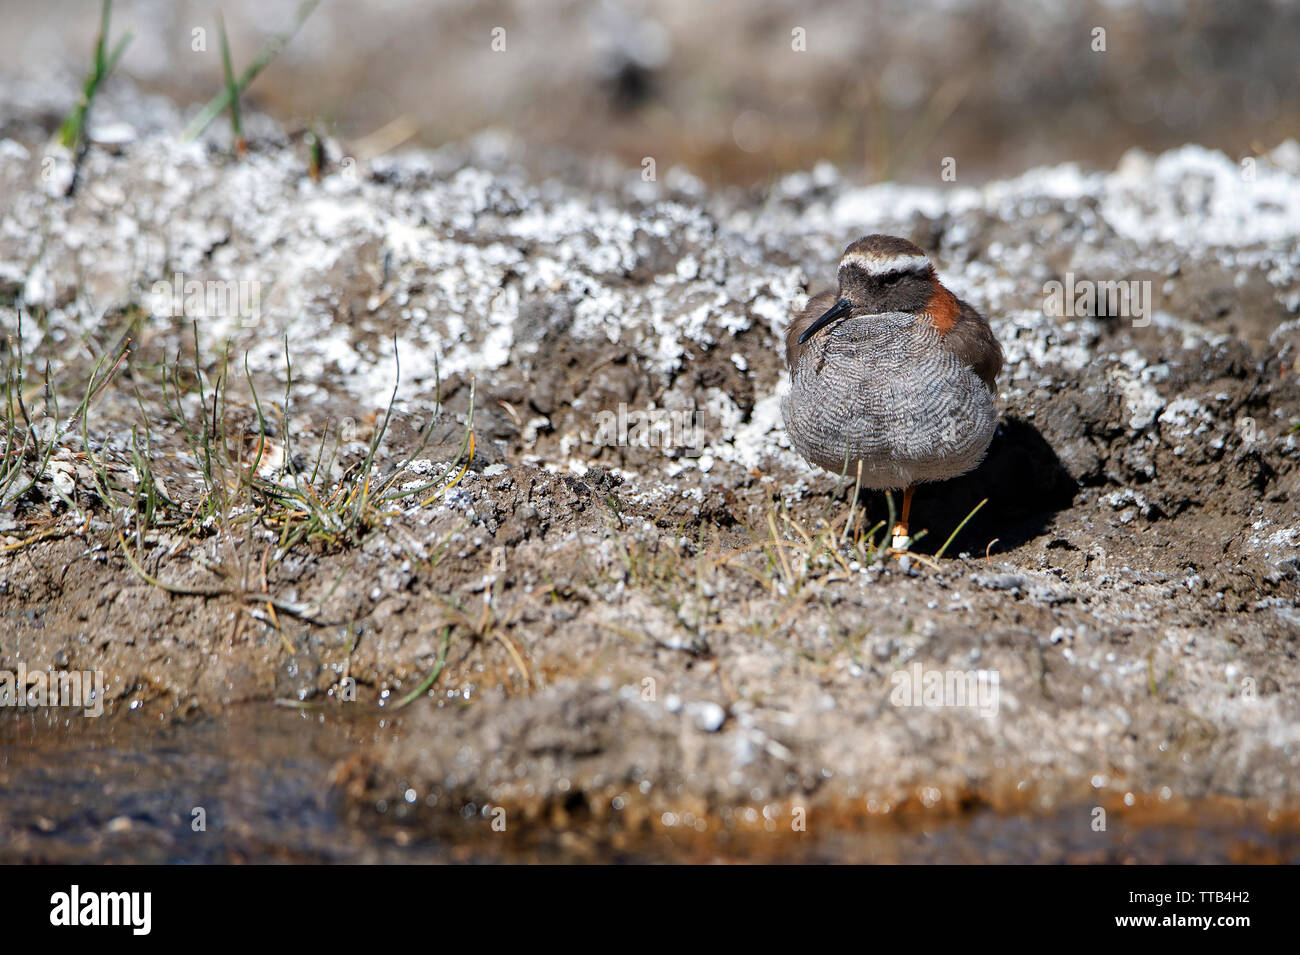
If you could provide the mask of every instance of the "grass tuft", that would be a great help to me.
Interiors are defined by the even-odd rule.
[[[94,52],[92,66],[85,81],[81,97],[65,119],[60,129],[58,140],[61,145],[71,151],[83,141],[87,116],[91,105],[101,86],[112,72],[133,35],[129,30],[109,52],[107,48],[111,11],[111,0],[103,0],[101,12],[101,25]]]
[[[440,382],[435,387],[435,409],[412,451],[385,470],[381,453],[392,419],[398,383],[360,461],[344,467],[338,459],[343,445],[342,429],[327,424],[312,462],[298,459],[291,429],[295,381],[286,340],[284,401],[280,408],[264,405],[244,357],[242,379],[232,373],[230,343],[220,350],[212,368],[202,366],[198,326],[193,324],[193,360],[163,359],[154,384],[154,404],[148,405],[137,384],[134,394],[141,421],[129,427],[124,442],[96,447],[88,424],[90,406],[126,364],[132,339],[124,338],[115,354],[102,357],[93,368],[76,410],[64,421],[46,369],[45,417],[33,424],[28,408],[20,323],[18,336],[9,338],[0,412],[0,503],[16,502],[49,476],[51,456],[70,454],[62,441],[79,422],[81,449],[73,457],[89,466],[86,492],[109,513],[108,535],[134,573],[149,584],[177,596],[234,599],[245,612],[236,615],[234,639],[252,619],[279,630],[282,615],[316,626],[348,626],[356,620],[323,620],[321,610],[345,577],[345,570],[313,605],[284,600],[274,595],[274,569],[295,549],[338,551],[354,547],[404,509],[436,502],[463,478],[473,454],[473,383],[470,389],[470,409],[459,452],[432,481],[411,473],[410,466],[427,445],[441,411]],[[179,496],[169,493],[158,473],[164,455],[157,450],[159,429],[178,436],[181,450],[170,454],[191,470],[198,489]],[[183,553],[215,580],[198,584],[150,569],[149,552],[170,538],[167,558]],[[78,515],[81,528],[62,533],[86,533],[90,520],[53,480],[50,493]],[[57,535],[48,529],[4,548],[9,550]],[[430,573],[450,542],[448,537],[426,563]],[[235,425],[252,406],[253,423]],[[231,392],[237,379],[248,399]]]

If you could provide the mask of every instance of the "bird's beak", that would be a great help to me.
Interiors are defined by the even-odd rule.
[[[849,313],[852,308],[852,304],[848,298],[841,298],[838,302],[812,323],[802,334],[798,340],[798,345],[803,345],[819,331],[835,320]]]

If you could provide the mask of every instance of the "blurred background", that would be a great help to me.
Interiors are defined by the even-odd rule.
[[[1157,150],[1193,141],[1245,157],[1296,134],[1300,111],[1300,5],[1280,0],[1059,0],[807,0],[800,2],[721,0],[367,0],[363,3],[322,0],[294,38],[251,87],[245,101],[291,126],[314,120],[346,142],[376,152],[402,144],[439,145],[488,129],[508,131],[539,161],[556,150],[609,155],[633,167],[651,155],[660,169],[682,164],[708,183],[764,184],[780,174],[828,159],[850,178],[937,182],[944,156],[956,159],[958,180],[966,184],[1065,159],[1108,168],[1132,145]],[[129,29],[136,35],[117,70],[142,88],[195,108],[218,90],[222,74],[216,19],[219,9],[227,23],[236,73],[250,61],[268,38],[293,24],[297,0],[120,0],[113,6],[113,36]],[[0,72],[73,88],[84,75],[98,26],[99,0],[3,0]],[[195,50],[195,30],[206,30],[206,50]]]

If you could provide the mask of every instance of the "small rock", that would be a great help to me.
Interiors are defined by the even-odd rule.
[[[972,577],[975,583],[987,589],[1007,591],[1025,588],[1027,583],[1024,577],[1009,573],[1003,573],[994,575],[976,574]]]
[[[711,702],[692,702],[686,706],[685,713],[699,730],[706,732],[717,732],[725,722],[726,712],[722,706]]]

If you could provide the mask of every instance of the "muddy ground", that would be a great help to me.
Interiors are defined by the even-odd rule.
[[[336,146],[320,183],[306,176],[306,147],[260,117],[248,157],[231,159],[219,137],[182,147],[174,107],[121,92],[98,113],[108,142],[90,147],[75,178],[36,141],[0,141],[0,314],[36,432],[56,435],[48,461],[27,457],[17,486],[35,484],[0,512],[0,669],[102,669],[110,720],[186,724],[252,704],[377,714],[384,728],[333,761],[328,783],[364,826],[391,820],[559,832],[680,832],[683,846],[722,831],[800,834],[799,824],[855,828],[886,817],[953,818],[982,807],[1029,818],[1064,813],[1087,830],[1104,808],[1114,821],[1244,819],[1264,834],[1232,856],[1240,861],[1295,857],[1300,763],[1299,451],[1300,147],[1287,142],[1252,165],[1193,146],[1155,156],[1133,153],[1107,174],[1053,166],[980,187],[850,187],[826,165],[759,190],[711,191],[681,169],[657,177],[573,157],[562,175],[540,182],[522,171],[508,136],[355,163]],[[904,235],[931,252],[947,284],[986,313],[1006,350],[997,437],[977,472],[918,491],[912,525],[928,531],[909,560],[858,550],[842,539],[853,491],[792,453],[778,414],[785,376],[777,345],[791,308],[829,283],[841,247],[872,230]],[[363,463],[376,433],[375,474],[432,490],[372,507],[352,527],[282,548],[285,515],[225,473],[226,510],[198,522],[212,495],[184,433],[207,416],[247,474],[259,446],[261,481],[289,488],[315,470],[322,497]],[[896,706],[898,678],[920,671],[997,674],[996,705]],[[1061,316],[1044,307],[1045,282],[1149,281],[1147,314],[1087,306]],[[669,448],[610,444],[600,426],[625,411],[684,410],[693,425]],[[178,281],[261,283],[258,309],[172,314],[164,287]],[[152,474],[168,502],[147,517],[130,496],[101,494],[95,468],[103,465],[120,489],[138,488],[145,423]],[[114,372],[80,421],[72,416],[104,356]],[[889,519],[883,495],[861,494],[860,530]],[[439,666],[429,693],[389,712]],[[171,374],[186,398],[169,409],[162,381]],[[226,400],[215,414],[209,399],[224,375]],[[940,556],[942,544],[982,500],[987,500]]]

